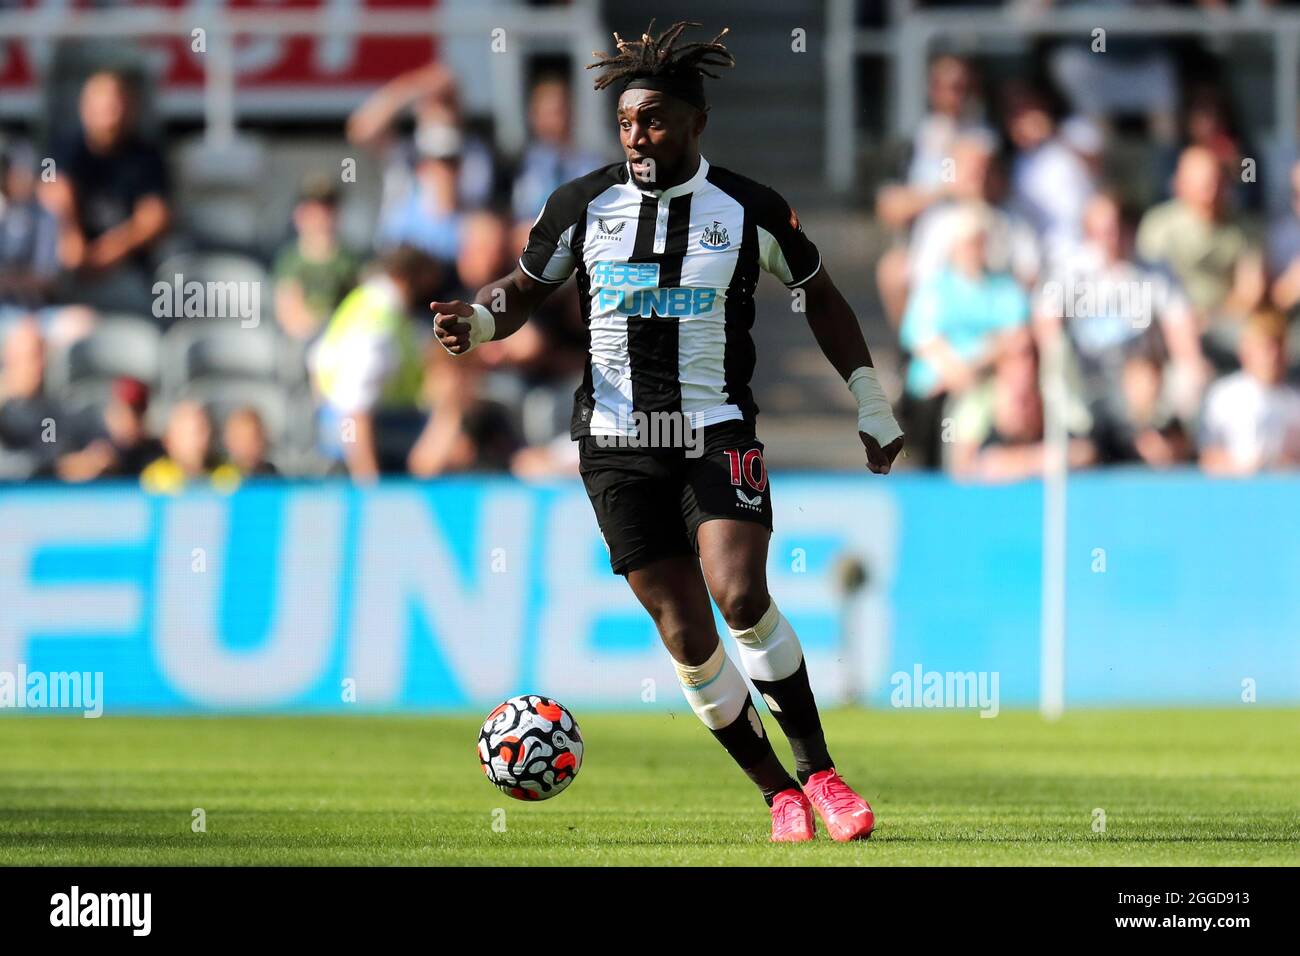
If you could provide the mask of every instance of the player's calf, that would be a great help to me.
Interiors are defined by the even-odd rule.
[[[702,664],[694,666],[673,661],[684,693],[690,706],[742,769],[761,790],[766,801],[770,806],[778,794],[798,786],[778,760],[765,733],[760,717],[750,698],[744,679],[730,659],[719,640],[713,654]]]
[[[792,627],[770,598],[767,609],[751,628],[728,627],[737,642],[741,662],[789,740],[796,761],[796,775],[802,784],[811,776],[833,766],[826,744],[800,643]]]

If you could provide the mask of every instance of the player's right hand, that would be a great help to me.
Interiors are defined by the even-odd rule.
[[[434,333],[440,343],[451,353],[457,355],[462,354],[469,350],[471,326],[463,320],[474,314],[472,306],[460,300],[443,302],[435,301],[430,303],[430,308],[435,313]]]
[[[874,437],[860,430],[859,434],[866,452],[868,469],[875,474],[889,474],[894,461],[902,449],[905,437],[901,435],[882,448]]]

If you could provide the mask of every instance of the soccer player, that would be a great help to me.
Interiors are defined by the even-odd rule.
[[[591,345],[584,380],[576,393],[571,435],[579,442],[580,470],[616,573],[623,575],[658,627],[691,707],[762,793],[771,811],[773,841],[802,841],[814,838],[814,807],[834,840],[866,838],[875,824],[872,809],[838,774],[827,748],[799,640],[767,590],[765,568],[772,525],[771,489],[755,427],[756,407],[748,385],[755,365],[753,294],[760,269],[803,293],[807,320],[823,353],[845,380],[859,407],[858,428],[870,472],[887,475],[904,439],[881,387],[856,317],[830,278],[790,206],[774,190],[706,161],[699,148],[708,117],[703,80],[710,68],[735,64],[720,35],[709,42],[679,43],[685,21],[655,36],[652,24],[637,42],[615,36],[617,54],[598,54],[596,89],[620,84],[617,119],[626,159],[559,186],[544,205],[514,272],[478,291],[475,302],[434,302],[436,336],[453,355],[512,334],[574,271]],[[792,745],[795,777],[776,758],[742,675],[724,651],[714,625],[710,595],[737,642],[740,662]]]

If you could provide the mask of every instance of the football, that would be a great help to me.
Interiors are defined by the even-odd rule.
[[[481,728],[477,748],[482,770],[489,780],[510,797],[528,801],[550,799],[570,786],[581,766],[584,746],[579,729],[571,713],[563,706],[550,698],[530,694],[510,698],[491,711]]]

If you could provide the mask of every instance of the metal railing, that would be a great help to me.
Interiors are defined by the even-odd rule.
[[[909,138],[925,114],[928,61],[941,40],[946,49],[972,55],[991,42],[1049,37],[1074,37],[1089,43],[1100,28],[1108,36],[1151,36],[1252,37],[1272,44],[1272,137],[1274,149],[1285,150],[1295,147],[1300,106],[1300,13],[1270,11],[1254,0],[1229,11],[1133,8],[1066,9],[1011,6],[995,10],[916,10],[911,0],[891,0],[891,26],[883,30],[858,30],[855,0],[828,0],[825,60],[825,177],[832,190],[845,193],[854,186],[858,146],[856,62],[860,56],[877,56],[889,62],[889,132],[900,140]],[[1061,411],[1064,384],[1059,362],[1052,364],[1045,386],[1045,472],[1043,480],[1042,603],[1040,622],[1040,712],[1047,719],[1059,718],[1066,706],[1067,589],[1066,542],[1069,438]]]
[[[947,45],[974,53],[981,42],[1011,38],[1074,37],[1090,42],[1094,30],[1103,28],[1108,36],[1159,36],[1252,37],[1272,42],[1273,110],[1272,132],[1276,146],[1292,146],[1296,140],[1297,109],[1300,105],[1300,12],[1278,12],[1253,4],[1225,11],[1148,8],[1036,8],[1010,7],[993,10],[916,10],[905,0],[893,4],[893,24],[885,30],[858,30],[855,18],[856,0],[828,0],[827,13],[825,151],[825,173],[829,186],[844,193],[853,185],[857,146],[855,63],[860,56],[882,56],[889,61],[890,128],[894,136],[905,138],[913,132],[926,110],[926,76],[928,60],[938,40],[956,41]]]

